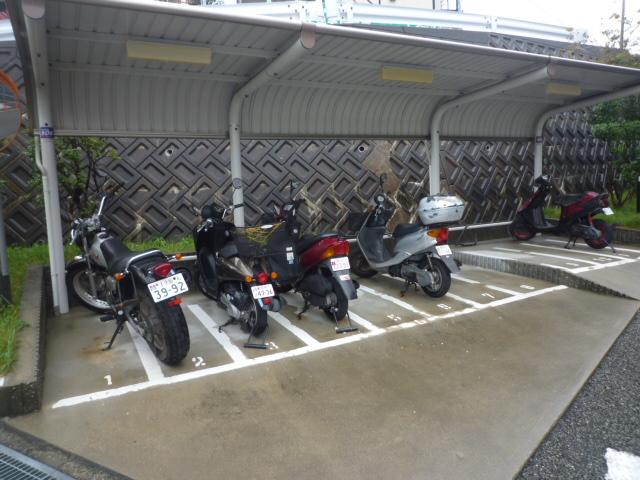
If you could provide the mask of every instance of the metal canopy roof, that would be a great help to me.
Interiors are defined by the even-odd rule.
[[[384,32],[234,15],[212,9],[169,4],[157,1],[113,0],[47,0],[45,11],[54,125],[58,134],[226,137],[229,129],[229,108],[233,93],[298,40],[303,30],[316,41],[307,42],[305,53],[244,99],[241,111],[241,136],[260,138],[276,137],[429,138],[431,116],[438,105],[462,95],[548,67],[543,78],[456,107],[443,113],[440,131],[443,138],[532,138],[537,121],[544,112],[589,97],[640,84],[640,70]],[[212,48],[210,65],[129,59],[126,42],[136,40]],[[430,70],[434,76],[431,84],[381,80],[382,66]],[[560,93],[548,93],[548,83],[561,84]],[[23,24],[13,21],[19,31]]]

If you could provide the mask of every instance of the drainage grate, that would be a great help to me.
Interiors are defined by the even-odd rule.
[[[72,478],[42,463],[32,459],[20,453],[1,445],[0,446],[0,479],[5,480],[73,480]]]

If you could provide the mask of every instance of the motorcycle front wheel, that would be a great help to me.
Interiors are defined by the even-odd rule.
[[[376,270],[371,268],[367,260],[363,254],[359,251],[354,251],[349,256],[350,266],[350,270],[357,275],[362,278],[370,278],[374,276],[378,273]]]
[[[190,348],[190,340],[188,328],[184,315],[180,306],[169,306],[166,301],[155,303],[149,294],[141,290],[147,286],[138,286],[138,297],[139,303],[136,318],[138,325],[142,330],[142,335],[154,354],[159,360],[168,365],[175,365],[184,359]]]
[[[108,301],[108,293],[106,281],[108,275],[106,271],[99,269],[94,270],[94,281],[96,289],[96,295],[94,296],[91,291],[89,274],[86,263],[76,263],[67,267],[66,277],[67,287],[68,291],[72,293],[73,297],[79,301],[82,305],[91,310],[98,313],[106,313],[111,311],[111,307]]]
[[[525,222],[517,219],[509,225],[508,230],[509,235],[514,239],[520,241],[527,241],[534,237],[537,233],[535,229]]]
[[[441,260],[437,258],[432,258],[431,261],[432,268],[427,267],[428,271],[432,274],[434,281],[432,284],[426,287],[422,287],[423,292],[431,297],[438,298],[444,296],[449,291],[451,284],[451,275],[449,270]]]

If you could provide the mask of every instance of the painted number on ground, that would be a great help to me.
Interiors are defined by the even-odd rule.
[[[103,378],[107,381],[107,385],[110,386],[112,385],[112,379],[111,375],[105,375]]]
[[[199,367],[206,366],[206,361],[205,363],[203,357],[198,356],[196,357],[192,357],[192,362],[194,363],[195,367]]]
[[[438,304],[437,306],[442,309],[445,310],[451,310],[452,308],[452,307],[446,304]]]
[[[402,317],[398,315],[394,314],[390,314],[386,317],[396,322],[398,322],[402,320]]]
[[[493,299],[497,298],[493,295],[489,293],[485,292],[486,293],[482,293],[482,296],[487,297]]]

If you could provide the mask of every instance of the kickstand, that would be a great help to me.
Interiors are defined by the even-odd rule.
[[[405,283],[403,288],[400,292],[400,297],[404,297],[410,286],[410,282],[407,280],[405,280]]]
[[[223,324],[219,326],[218,327],[218,332],[221,333],[223,328],[227,326],[232,324],[237,323],[237,320],[233,318],[231,318],[228,320]]]
[[[268,349],[268,344],[266,341],[262,343],[252,343],[251,340],[255,330],[257,323],[254,323],[254,324],[248,338],[246,343],[244,344],[244,348],[267,349]],[[265,330],[265,338],[268,338],[268,334],[267,336],[269,325],[267,322],[267,326]]]
[[[126,319],[127,318],[123,315],[118,315],[117,318],[117,325],[115,330],[111,338],[106,347],[103,348],[103,352],[104,351],[110,350],[116,338],[122,331],[123,330]]]
[[[337,317],[335,313],[335,307],[332,307],[332,312],[336,326],[336,330],[335,328],[336,334],[338,334],[347,333],[357,331],[359,330],[358,327],[354,327],[351,322],[350,317],[348,311],[347,314],[348,327],[341,328],[338,321]]]
[[[574,247],[575,247],[578,237],[572,236],[571,236],[568,241],[566,245],[563,247],[566,249],[570,249]],[[573,242],[573,245],[570,244]]]
[[[609,242],[605,241],[606,245],[609,246],[614,254],[617,254],[617,252],[613,244]]]
[[[310,303],[309,302],[305,300],[305,303],[303,307],[300,311],[296,313],[296,317],[299,321],[300,320],[302,319],[302,315],[308,311],[310,307]]]

